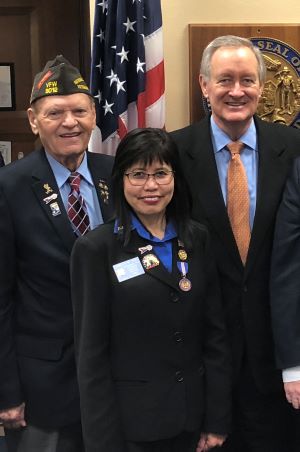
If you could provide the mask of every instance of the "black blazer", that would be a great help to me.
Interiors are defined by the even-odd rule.
[[[277,390],[281,384],[280,374],[275,367],[270,313],[269,284],[270,261],[275,218],[292,157],[300,153],[300,131],[281,125],[267,123],[255,117],[255,123],[257,130],[259,155],[256,211],[248,256],[245,269],[242,264],[229,221],[225,204],[222,196],[212,144],[209,116],[201,122],[171,133],[179,148],[183,169],[188,182],[193,200],[193,218],[207,225],[211,233],[213,246],[217,262],[228,328],[230,335],[234,361],[234,376],[238,378],[243,356],[246,349],[257,386],[264,392]]]
[[[69,221],[53,174],[44,151],[33,151],[29,156],[2,169],[0,173],[0,354],[0,410],[19,405],[22,401],[26,402],[26,420],[34,424],[49,427],[57,427],[80,420],[79,399],[73,349],[73,325],[69,270],[70,253],[76,239]],[[110,203],[105,203],[99,186],[100,180],[105,180],[108,186],[113,158],[106,156],[88,153],[88,163],[97,191],[104,220],[108,219],[112,213]],[[45,198],[53,193],[58,195],[56,200],[61,214],[52,216],[50,204],[45,202]]]
[[[3,156],[1,152],[0,153],[0,167],[6,166],[5,165],[5,164]]]
[[[129,245],[124,247],[113,232],[113,224],[106,224],[99,227],[77,241],[72,254],[71,266],[75,327],[75,344],[78,366],[83,428],[86,452],[125,452],[125,440],[136,441],[152,441],[173,437],[185,429],[223,433],[228,430],[230,392],[229,359],[226,344],[220,297],[214,266],[209,252],[207,231],[201,227],[193,244],[193,251],[188,255],[189,273],[193,288],[188,292],[182,292],[178,285],[180,275],[177,269],[177,240],[173,244],[173,274],[168,273],[161,263],[143,274],[119,283],[112,266],[141,255],[138,249],[149,244],[133,230]]]
[[[278,366],[283,369],[298,366],[300,365],[300,331],[299,327],[300,323],[299,310],[300,288],[300,159],[296,158],[291,173],[288,179],[281,204],[278,213],[274,241],[274,246],[272,262],[271,281],[271,303],[274,333],[276,355]]]

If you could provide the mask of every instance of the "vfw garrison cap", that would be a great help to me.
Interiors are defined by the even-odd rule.
[[[31,104],[38,99],[43,97],[57,95],[66,95],[78,93],[84,93],[92,97],[90,90],[77,68],[70,64],[71,63],[61,55],[57,55],[54,59],[47,62],[43,70],[35,76],[30,101]]]

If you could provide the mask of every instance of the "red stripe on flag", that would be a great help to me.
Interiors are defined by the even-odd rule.
[[[150,70],[146,72],[146,95],[145,106],[146,108],[154,103],[163,95],[165,90],[164,69],[164,60],[162,62]]]
[[[128,131],[126,126],[124,122],[123,121],[119,115],[118,120],[118,132],[121,139],[126,135]]]

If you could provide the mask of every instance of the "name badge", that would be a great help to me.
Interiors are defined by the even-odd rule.
[[[122,282],[140,275],[145,273],[145,272],[138,257],[133,258],[114,265],[113,266],[115,273],[119,282]]]

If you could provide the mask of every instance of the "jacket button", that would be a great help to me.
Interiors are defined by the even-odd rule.
[[[181,371],[177,371],[175,374],[175,378],[177,382],[181,382],[180,383],[184,381],[184,378]]]
[[[245,294],[248,290],[247,285],[244,285],[243,287],[243,291]]]
[[[178,343],[183,341],[184,337],[183,338],[183,333],[181,332],[175,332],[174,334],[174,338],[177,343],[178,341]]]
[[[171,291],[170,296],[171,301],[175,303],[179,301],[179,296],[176,292],[172,292]]]

